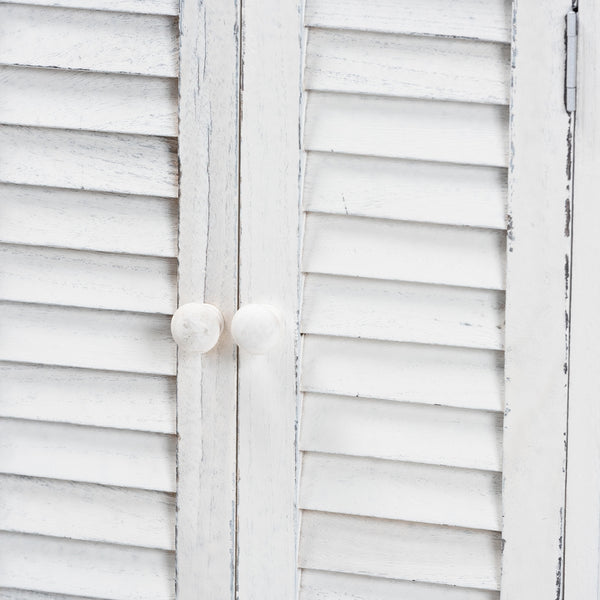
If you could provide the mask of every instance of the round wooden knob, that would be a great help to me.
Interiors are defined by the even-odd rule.
[[[265,354],[276,345],[282,333],[283,324],[278,312],[274,307],[264,304],[247,304],[238,310],[234,316],[231,325],[231,333],[236,343],[244,350],[252,354]]]
[[[211,304],[189,303],[181,306],[175,312],[171,321],[171,330],[173,338],[181,350],[193,352],[205,353],[212,349],[217,343],[223,330],[224,324],[223,316],[218,308]]]

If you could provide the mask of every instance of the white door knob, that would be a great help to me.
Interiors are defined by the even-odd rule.
[[[283,324],[278,311],[274,307],[264,304],[247,304],[239,309],[232,319],[231,332],[236,343],[244,350],[252,354],[265,354],[277,344],[282,333]]]
[[[179,307],[174,314],[171,323],[171,330],[173,338],[181,350],[192,352],[206,353],[217,344],[224,327],[224,317],[218,308],[210,304],[188,303]]]

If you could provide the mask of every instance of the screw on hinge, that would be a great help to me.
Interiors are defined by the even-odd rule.
[[[577,16],[577,12],[572,10],[567,13],[566,20],[566,40],[567,44],[566,49],[565,89],[565,107],[567,112],[571,113],[575,111],[576,107],[577,73],[577,33],[578,27]]]

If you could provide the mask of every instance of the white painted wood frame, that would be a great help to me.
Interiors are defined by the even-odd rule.
[[[566,450],[568,325],[569,307],[571,172],[572,123],[564,108],[565,16],[571,7],[571,0],[552,0],[543,4],[527,0],[516,0],[514,4],[511,121],[511,155],[509,171],[509,214],[506,321],[506,401],[504,435],[504,546],[501,597],[505,600],[562,598],[563,541]]]
[[[290,600],[295,597],[296,563],[295,537],[297,384],[296,379],[298,289],[299,139],[300,104],[301,20],[298,1],[264,0],[243,0],[242,5],[242,50],[243,82],[241,98],[239,302],[241,307],[248,303],[265,303],[276,307],[283,316],[284,332],[278,345],[266,355],[251,355],[241,350],[239,356],[238,430],[238,597],[244,600]]]
[[[600,204],[598,186],[600,147],[600,121],[598,113],[598,99],[600,95],[600,40],[598,34],[600,26],[600,6],[591,0],[581,0],[579,7],[578,89],[575,136],[573,229],[573,263],[572,274],[568,454],[565,553],[565,600],[595,599],[600,596],[600,370],[600,321],[598,315],[600,304]]]
[[[179,154],[180,169],[179,304],[205,302],[217,305],[229,323],[237,307],[238,173],[239,8],[236,0],[182,0],[180,12]],[[226,599],[235,597],[236,402],[237,369],[235,345],[225,331],[217,347],[204,356],[179,351],[177,377],[177,430],[178,434],[177,473],[176,590],[178,600],[203,598]]]

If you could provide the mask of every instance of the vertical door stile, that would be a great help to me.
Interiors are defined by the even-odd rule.
[[[238,171],[239,12],[237,0],[182,0],[180,10],[179,156],[180,169],[179,305],[191,302],[204,302],[217,305],[228,324],[237,307]],[[178,453],[176,561],[177,567],[177,599],[182,600],[201,598],[235,598],[234,558],[235,554],[236,406],[237,368],[235,347],[226,330],[217,347],[205,355],[179,352],[177,393]]]
[[[283,316],[283,335],[276,347],[265,355],[252,355],[240,349],[238,384],[238,596],[244,600],[288,600],[295,597],[296,563],[295,534],[297,384],[296,375],[298,291],[299,137],[301,37],[301,19],[298,1],[244,0],[242,4],[242,59],[243,79],[241,102],[239,302],[241,307],[249,303],[272,304]]]
[[[508,600],[527,598],[562,598],[564,507],[566,452],[570,249],[571,151],[572,122],[564,107],[564,51],[565,15],[571,7],[571,0],[553,0],[542,7],[536,3],[518,0],[514,3],[511,118],[511,153],[509,177],[506,332],[506,401],[504,431],[504,540],[502,598]]]
[[[600,592],[600,401],[598,394],[600,387],[600,370],[598,364],[600,349],[600,322],[598,318],[600,303],[600,256],[598,240],[600,225],[600,202],[598,196],[598,168],[600,153],[600,120],[598,115],[600,43],[598,32],[600,25],[600,5],[590,0],[580,0],[578,13],[579,43],[574,175],[572,301],[571,322],[568,451],[565,548],[565,600],[599,598]]]

